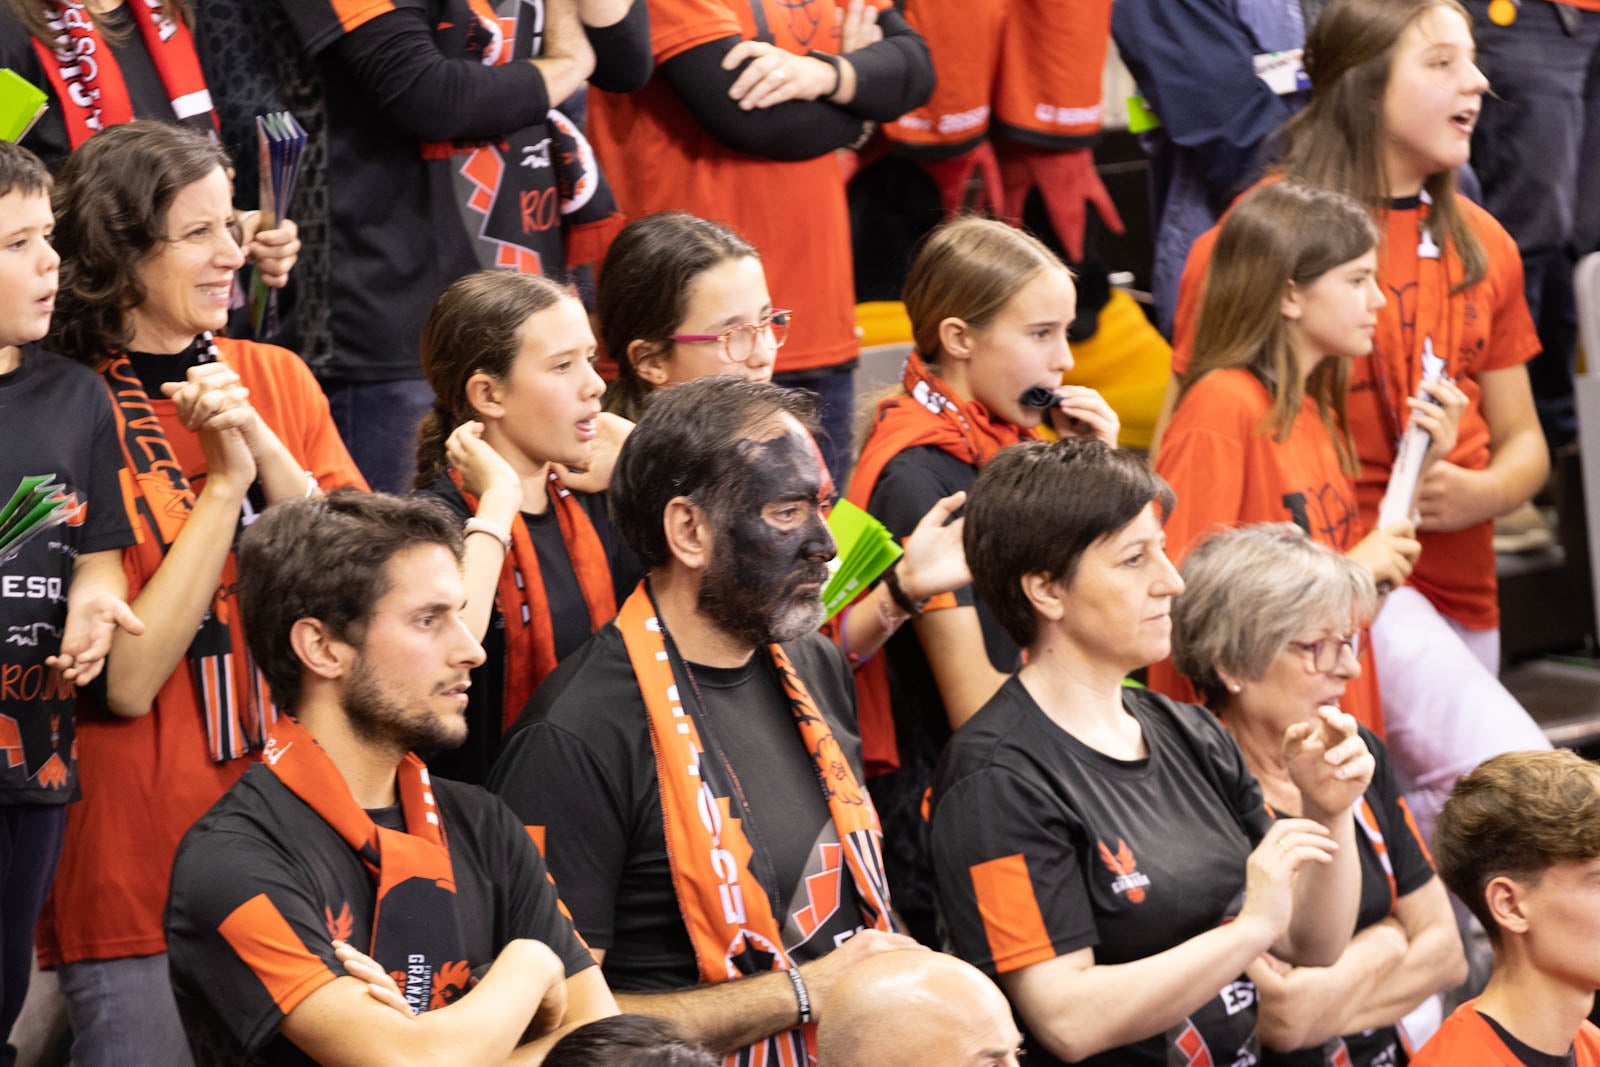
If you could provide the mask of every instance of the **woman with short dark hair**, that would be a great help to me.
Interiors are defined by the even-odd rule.
[[[226,156],[210,139],[176,126],[138,120],[94,136],[72,155],[55,184],[56,246],[63,257],[51,346],[99,371],[111,394],[125,462],[124,503],[139,542],[123,553],[134,608],[147,625],[143,635],[120,634],[107,660],[105,703],[119,717],[85,716],[78,729],[80,767],[91,787],[71,809],[62,861],[40,931],[40,958],[58,969],[75,1035],[76,1063],[185,1063],[189,1055],[167,979],[161,916],[179,837],[238,778],[262,744],[275,712],[238,627],[232,545],[238,529],[271,502],[340,486],[366,487],[331,422],[327,402],[300,358],[285,349],[215,336],[226,322],[233,281],[243,256],[233,222]]]
[[[1263,952],[1317,966],[1334,962],[1350,937],[1358,878],[1351,808],[1371,777],[1372,761],[1352,718],[1333,709],[1282,734],[1281,755],[1304,799],[1301,818],[1273,820],[1237,747],[1208,712],[1122,683],[1129,672],[1169,654],[1173,602],[1185,585],[1164,554],[1162,524],[1172,493],[1137,457],[1097,441],[1028,442],[1003,450],[985,466],[972,490],[964,533],[977,592],[1026,653],[1026,663],[951,739],[933,786],[932,840],[940,897],[956,952],[997,979],[1017,1009],[1028,1037],[1029,1061],[1161,1066],[1191,1061],[1205,1048],[1217,1063],[1249,1062],[1259,1055],[1254,994],[1244,972]]]

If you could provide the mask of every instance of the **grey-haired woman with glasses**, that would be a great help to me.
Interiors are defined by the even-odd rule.
[[[1293,723],[1317,720],[1319,707],[1338,705],[1348,683],[1359,674],[1360,635],[1377,602],[1373,577],[1364,566],[1310,539],[1297,525],[1286,523],[1244,526],[1207,537],[1193,548],[1181,568],[1186,590],[1173,606],[1173,660],[1232,734],[1274,814],[1287,817],[1301,813],[1301,798],[1282,760],[1282,736]],[[1356,934],[1337,962],[1325,968],[1297,968],[1264,955],[1247,971],[1261,997],[1258,1030],[1267,1067],[1399,1064],[1431,1034],[1427,1000],[1465,980],[1466,966],[1450,905],[1396,782],[1384,742],[1363,727],[1362,735],[1375,760],[1375,772],[1354,812],[1362,877]]]

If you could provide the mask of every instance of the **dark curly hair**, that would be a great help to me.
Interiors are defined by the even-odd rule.
[[[55,246],[61,255],[60,286],[48,342],[56,352],[91,365],[111,353],[125,348],[133,336],[128,312],[142,303],[146,295],[137,273],[140,264],[165,243],[167,215],[179,191],[230,164],[223,148],[196,132],[158,122],[136,121],[101,132],[74,151],[61,170],[54,188]]]

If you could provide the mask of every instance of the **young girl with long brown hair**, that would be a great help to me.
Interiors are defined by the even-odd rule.
[[[1346,392],[1353,362],[1368,356],[1384,296],[1376,281],[1377,230],[1363,207],[1348,196],[1285,180],[1256,188],[1235,204],[1219,233],[1196,334],[1196,356],[1183,375],[1179,405],[1165,436],[1156,467],[1180,497],[1165,526],[1170,553],[1179,562],[1199,537],[1218,525],[1291,520],[1317,540],[1366,564],[1378,585],[1399,586],[1409,577],[1420,550],[1410,522],[1369,533],[1356,507],[1356,462],[1348,427]],[[1447,381],[1434,388],[1446,405],[1410,399],[1410,409],[1433,439],[1426,463],[1443,456],[1455,439],[1455,419],[1466,398]],[[1367,726],[1381,730],[1382,718],[1369,649],[1362,654],[1363,677],[1347,691],[1344,707]],[[1181,699],[1193,698],[1167,661],[1152,666],[1151,685]]]
[[[1388,302],[1377,314],[1373,355],[1352,368],[1348,408],[1350,436],[1357,461],[1356,504],[1367,526],[1372,524],[1409,417],[1408,400],[1418,395],[1426,352],[1436,355],[1467,398],[1453,447],[1423,475],[1415,501],[1422,554],[1408,584],[1389,594],[1374,626],[1373,642],[1390,743],[1398,764],[1415,787],[1412,805],[1426,830],[1456,775],[1499,750],[1544,744],[1542,736],[1512,699],[1484,701],[1479,683],[1493,687],[1498,667],[1498,608],[1491,520],[1532,497],[1548,473],[1548,459],[1524,366],[1539,346],[1524,298],[1520,260],[1514,241],[1489,215],[1457,192],[1455,171],[1468,160],[1472,128],[1489,84],[1475,65],[1471,22],[1457,0],[1333,0],[1308,36],[1304,63],[1312,84],[1312,102],[1290,124],[1280,176],[1346,193],[1371,211],[1382,232],[1376,278]],[[1174,373],[1184,373],[1194,350],[1195,309],[1218,232],[1214,230],[1196,241],[1185,275],[1174,356]],[[1464,647],[1476,662],[1442,674],[1432,658],[1440,647]]]

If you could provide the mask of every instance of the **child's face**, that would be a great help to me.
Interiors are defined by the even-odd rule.
[[[1540,972],[1574,988],[1592,991],[1600,988],[1600,859],[1584,862],[1566,862],[1556,864],[1544,871],[1536,883],[1522,885],[1522,909],[1528,921],[1527,945],[1533,962]]]
[[[0,348],[22,345],[43,338],[48,330],[58,284],[59,256],[51,245],[54,223],[48,193],[44,191],[30,193],[14,190],[0,198]]]
[[[994,415],[1024,427],[1037,426],[1045,416],[1041,410],[1023,406],[1019,398],[1031,385],[1054,389],[1073,364],[1066,333],[1076,315],[1076,295],[1073,281],[1065,269],[1047,266],[1021,287],[988,326],[974,329],[969,379],[970,393]]]
[[[1413,195],[1421,182],[1433,174],[1459,167],[1469,159],[1472,133],[1489,82],[1475,63],[1475,47],[1470,26],[1459,12],[1439,5],[1423,12],[1403,31],[1396,43],[1383,104],[1383,122],[1386,139],[1386,163],[1394,195]]]
[[[1387,300],[1376,280],[1377,262],[1375,250],[1329,270],[1303,287],[1292,285],[1285,297],[1284,314],[1291,320],[1291,336],[1303,337],[1305,351],[1299,353],[1307,365],[1301,368],[1308,373],[1323,357],[1353,358],[1368,355],[1372,349],[1378,313]]]

